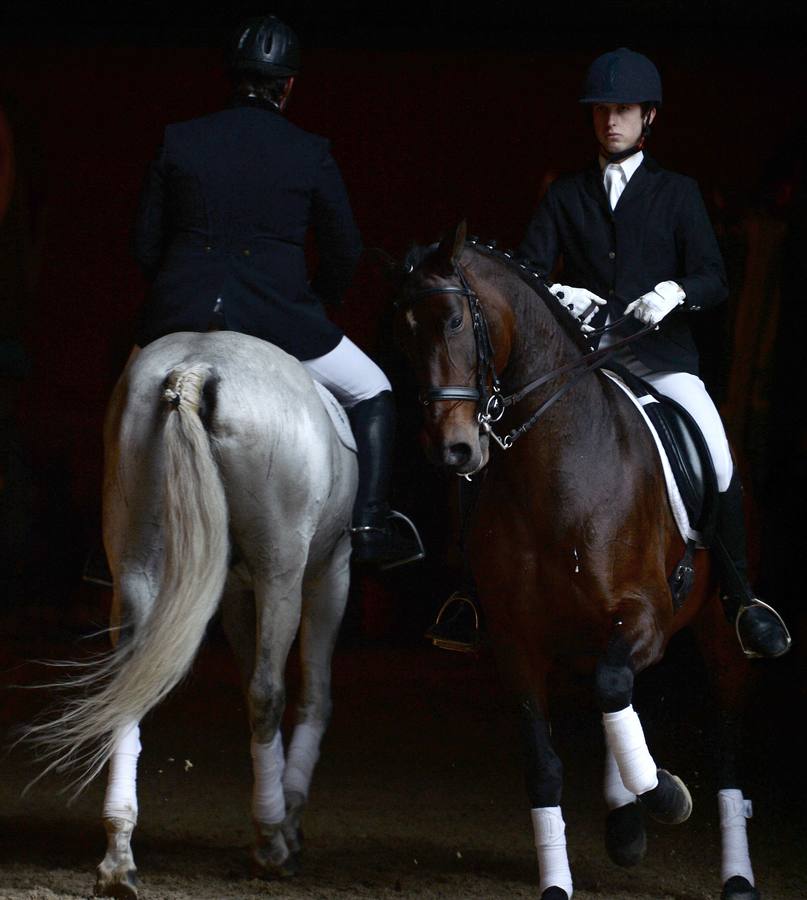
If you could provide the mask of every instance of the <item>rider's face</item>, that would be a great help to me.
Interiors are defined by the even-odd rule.
[[[629,104],[600,103],[594,105],[592,110],[594,130],[598,142],[607,154],[619,153],[634,146],[639,142],[644,125],[641,105],[637,103]],[[655,109],[650,109],[648,116],[648,125],[655,116]]]

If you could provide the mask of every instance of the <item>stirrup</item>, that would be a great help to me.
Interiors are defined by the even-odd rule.
[[[411,519],[402,513],[391,509],[387,516],[387,519],[401,519],[409,528],[416,544],[417,548],[414,553],[404,558],[379,565],[379,570],[385,571],[416,561],[423,559],[425,556],[425,550],[420,536],[416,527]]]
[[[479,634],[480,626],[478,609],[472,600],[459,591],[455,591],[447,599],[440,608],[435,621],[424,636],[431,641],[433,645],[439,648],[462,653],[476,653],[479,647]],[[473,614],[474,632],[474,638],[473,643],[466,643],[458,640],[431,634],[432,629],[440,625],[447,609],[456,601],[470,606]]]
[[[381,535],[386,535],[389,541],[394,540],[394,535],[390,530],[390,520],[399,519],[407,525],[411,534],[411,542],[414,546],[414,551],[400,558],[376,563],[378,571],[386,571],[424,558],[425,550],[419,534],[412,520],[403,514],[394,510],[390,510],[386,515],[386,527],[372,526],[354,526],[349,529],[351,534],[374,533]]]
[[[770,605],[754,597],[746,604],[740,606],[735,619],[735,629],[738,641],[745,656],[750,659],[761,658],[777,658],[787,653],[791,646],[792,640],[788,629],[779,613]],[[745,647],[741,637],[739,625],[742,615],[748,610],[757,606],[764,608],[773,614],[779,622],[786,636],[787,640],[785,647],[778,653],[772,656],[765,656]]]

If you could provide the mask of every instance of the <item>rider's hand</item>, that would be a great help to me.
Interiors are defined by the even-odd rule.
[[[673,281],[667,281],[657,284],[653,290],[642,296],[628,305],[625,310],[626,316],[631,314],[640,321],[646,324],[656,325],[670,312],[677,306],[683,303],[686,295],[680,285]]]
[[[549,290],[563,306],[570,310],[581,324],[581,331],[590,332],[594,329],[588,324],[600,306],[606,305],[606,300],[584,288],[572,287],[555,283],[549,286]]]

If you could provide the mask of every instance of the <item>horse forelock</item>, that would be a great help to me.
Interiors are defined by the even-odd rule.
[[[509,251],[497,250],[495,241],[482,242],[474,238],[465,242],[463,258],[471,251],[471,273],[484,281],[490,276],[503,283],[499,287],[508,298],[513,297],[514,292],[508,289],[508,281],[515,281],[528,288],[532,295],[537,295],[554,320],[579,351],[583,354],[591,352],[591,348],[573,315],[549,292],[545,275],[529,260]],[[450,273],[442,272],[436,267],[430,267],[430,262],[436,262],[439,243],[411,246],[404,257],[403,270],[407,273],[396,305],[400,308],[410,307],[418,290],[429,277],[451,278]],[[480,267],[476,264],[484,261],[492,265]]]

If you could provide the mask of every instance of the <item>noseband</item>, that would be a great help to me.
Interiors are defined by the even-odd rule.
[[[425,289],[411,294],[408,298],[414,302],[431,295],[446,294],[459,294],[466,298],[470,312],[477,357],[476,373],[477,379],[477,387],[471,387],[460,385],[430,386],[420,389],[419,396],[421,404],[428,405],[435,401],[459,400],[476,402],[479,408],[479,414],[489,416],[491,421],[497,421],[505,413],[499,378],[496,373],[493,350],[487,323],[478,295],[470,286],[461,269],[455,264],[452,272],[462,286],[448,286]]]

